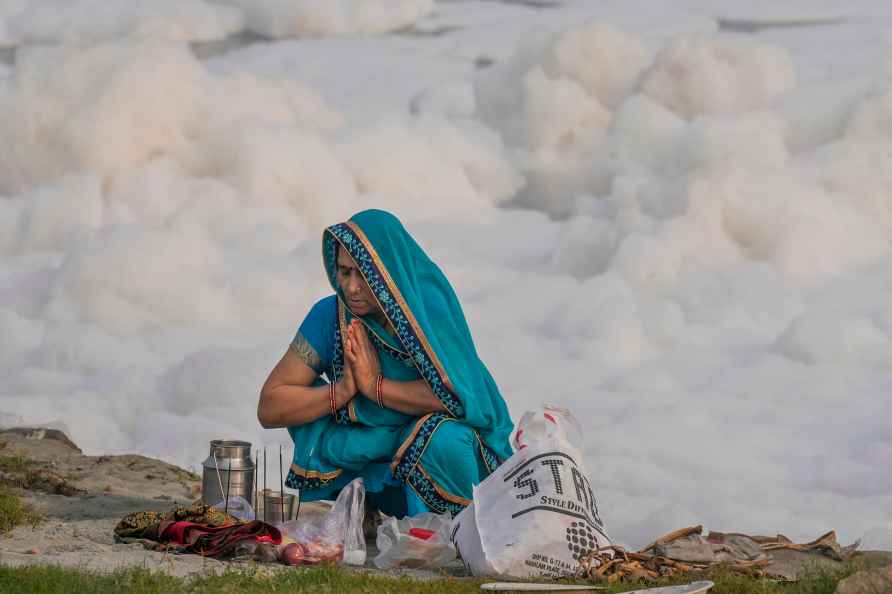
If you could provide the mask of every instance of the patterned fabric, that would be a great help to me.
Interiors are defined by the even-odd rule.
[[[318,478],[309,478],[297,475],[293,470],[289,470],[288,474],[285,480],[285,486],[294,489],[302,490],[305,489],[317,489],[327,484],[329,481]]]
[[[429,509],[438,513],[456,515],[470,503],[470,499],[450,493],[431,476],[435,471],[433,467],[425,468],[424,454],[429,451],[433,437],[446,423],[460,423],[443,413],[433,413],[423,417],[417,421],[412,431],[398,452],[392,465],[394,477],[398,480],[406,483],[424,503]],[[480,438],[475,430],[473,439],[489,475],[498,465],[498,460]],[[464,459],[456,462],[466,465],[474,464],[472,460]]]
[[[441,423],[451,419],[443,413],[433,413],[421,418],[403,448],[397,454],[392,466],[394,477],[401,482],[406,482],[410,473],[414,469],[432,436]]]
[[[449,513],[453,518],[457,515],[465,508],[468,503],[460,503],[449,500],[442,496],[435,483],[425,471],[419,466],[414,469],[409,475],[407,479],[407,483],[412,489],[422,500],[428,508],[436,513],[443,514]]]
[[[383,340],[374,332],[369,332],[369,337],[376,350],[381,350],[385,351],[395,359],[399,360],[403,365],[410,368],[414,368],[414,360],[412,356],[406,352],[392,346]]]
[[[343,471],[339,470],[328,473],[320,473],[306,470],[292,465],[285,480],[285,485],[293,489],[317,489],[330,483],[341,475]]]
[[[481,456],[490,473],[494,472],[500,466],[500,461],[493,451],[478,437],[478,443]]]
[[[177,506],[170,512],[160,512],[144,511],[131,513],[123,517],[115,527],[114,532],[119,537],[127,537],[144,538],[154,534],[161,522],[189,521],[215,527],[242,523],[242,521],[232,516],[225,514],[217,508],[203,504],[195,504],[191,506]]]

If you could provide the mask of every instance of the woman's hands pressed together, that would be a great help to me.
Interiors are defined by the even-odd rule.
[[[340,408],[354,398],[357,392],[357,386],[351,366],[349,364],[344,367],[344,371],[340,380],[335,383],[335,395],[336,407]]]
[[[345,379],[350,373],[354,384],[354,394],[356,389],[370,399],[375,399],[377,378],[382,373],[377,353],[371,343],[364,325],[359,320],[353,319],[347,329],[347,337],[345,341],[345,356],[347,364],[345,368]]]
[[[370,400],[383,407],[411,415],[418,415],[447,410],[433,393],[424,379],[408,381],[396,381],[383,378],[379,387],[378,378],[382,372],[378,354],[370,339],[363,323],[355,318],[348,327],[345,342],[345,376],[351,371],[356,390]],[[380,394],[376,393],[380,387]]]

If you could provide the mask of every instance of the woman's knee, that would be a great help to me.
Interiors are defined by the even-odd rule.
[[[423,457],[430,461],[434,461],[441,467],[448,468],[455,464],[468,464],[474,460],[477,441],[474,429],[455,421],[448,421],[441,424],[433,434],[425,450]]]

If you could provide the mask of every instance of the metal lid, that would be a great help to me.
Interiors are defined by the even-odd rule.
[[[250,458],[251,443],[247,441],[223,439],[211,440],[209,455],[213,457],[216,452],[216,458]]]

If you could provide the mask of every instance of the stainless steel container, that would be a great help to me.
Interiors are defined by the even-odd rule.
[[[293,519],[295,501],[296,499],[293,494],[286,494],[282,496],[280,491],[274,491],[267,489],[263,495],[263,506],[260,512],[260,518],[266,522],[275,525]]]
[[[251,456],[251,446],[249,442],[234,440],[211,440],[210,445],[210,452],[208,457],[203,463],[202,494],[202,502],[209,505],[213,505],[225,499],[228,485],[228,495],[230,499],[237,496],[241,497],[253,504],[254,492],[254,476],[255,466]]]

